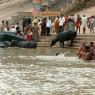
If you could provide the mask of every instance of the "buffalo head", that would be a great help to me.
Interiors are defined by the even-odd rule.
[[[54,46],[55,45],[57,41],[54,39],[51,41],[50,47]]]

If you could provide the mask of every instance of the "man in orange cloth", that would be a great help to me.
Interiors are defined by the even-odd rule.
[[[60,32],[59,31],[59,17],[57,16],[54,23],[56,33]]]

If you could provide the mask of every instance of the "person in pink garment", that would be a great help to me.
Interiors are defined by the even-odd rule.
[[[78,30],[80,35],[80,28],[82,21],[81,23],[81,19],[80,15],[77,15],[76,26],[76,30],[78,33]]]

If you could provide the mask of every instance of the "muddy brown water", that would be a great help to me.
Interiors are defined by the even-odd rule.
[[[82,60],[79,60],[77,56],[76,55],[76,50],[70,49],[50,48],[45,48],[29,49],[9,48],[7,49],[0,49],[0,95],[95,95],[95,63],[94,61],[86,62]],[[57,52],[63,53],[58,56],[55,56]]]

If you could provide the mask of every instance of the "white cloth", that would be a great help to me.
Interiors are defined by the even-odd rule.
[[[10,31],[12,32],[16,32],[16,29],[15,28],[11,28]]]
[[[63,26],[65,22],[65,17],[63,17],[61,18],[60,16],[59,21],[59,26]]]
[[[75,22],[75,17],[73,16],[69,17]]]
[[[85,28],[87,24],[87,17],[82,17],[82,27]]]
[[[42,21],[38,22],[38,26],[41,26],[42,22],[40,22]]]
[[[59,18],[55,18],[55,23],[58,19]]]
[[[91,18],[89,22],[91,22],[89,23],[94,25],[95,23],[95,19],[93,18]]]
[[[7,32],[8,31],[6,27],[4,28],[4,32]]]
[[[46,27],[49,27],[50,29],[51,25],[51,21],[52,20],[48,19],[47,18]]]
[[[15,25],[15,30],[17,27],[17,25]]]

